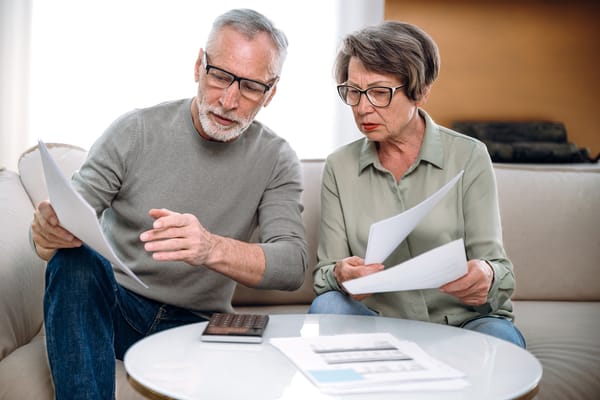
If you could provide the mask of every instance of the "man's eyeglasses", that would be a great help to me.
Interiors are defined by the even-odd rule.
[[[218,67],[208,64],[207,56],[204,52],[204,61],[207,77],[207,84],[212,87],[216,88],[225,89],[231,86],[235,82],[237,81],[241,96],[253,101],[258,101],[262,99],[265,93],[266,93],[273,87],[274,81],[278,78],[274,78],[273,83],[269,84],[250,79],[239,77],[230,72]]]
[[[397,90],[405,86],[406,85],[402,85],[395,87],[375,86],[362,90],[351,85],[343,84],[337,85],[337,90],[340,97],[348,106],[355,106],[359,104],[362,95],[364,94],[371,104],[375,107],[387,107],[391,102],[393,96]]]

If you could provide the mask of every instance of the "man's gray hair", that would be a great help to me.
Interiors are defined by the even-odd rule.
[[[287,53],[288,40],[284,32],[276,28],[272,21],[271,21],[262,14],[256,11],[249,9],[233,9],[221,15],[215,19],[208,37],[206,48],[209,49],[220,30],[224,27],[229,27],[251,39],[260,33],[265,33],[269,34],[277,49],[277,58],[274,62],[274,72],[279,75],[286,57]]]

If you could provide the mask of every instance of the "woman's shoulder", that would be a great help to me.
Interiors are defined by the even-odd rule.
[[[344,164],[350,162],[356,163],[366,146],[368,146],[368,142],[365,138],[361,138],[354,141],[341,146],[336,149],[330,154],[327,157],[327,162],[330,164]]]

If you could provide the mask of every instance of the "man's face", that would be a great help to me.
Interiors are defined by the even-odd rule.
[[[211,139],[224,142],[232,140],[241,135],[254,119],[261,107],[266,106],[271,100],[276,90],[275,86],[258,96],[252,95],[244,81],[241,82],[244,87],[240,90],[240,81],[234,81],[228,86],[219,83],[220,74],[229,75],[269,85],[275,84],[277,77],[273,67],[273,62],[276,49],[271,39],[266,33],[262,33],[250,40],[243,35],[230,28],[225,27],[220,32],[208,50],[206,56],[202,50],[196,63],[195,76],[198,83],[197,103],[193,111],[197,113],[194,123],[200,134]],[[211,72],[216,74],[209,76],[206,71],[206,63],[214,67]]]

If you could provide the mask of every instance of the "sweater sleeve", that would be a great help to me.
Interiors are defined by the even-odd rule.
[[[263,195],[258,209],[259,229],[259,242],[265,254],[266,260],[266,270],[262,280],[258,287],[264,289],[295,290],[299,288],[304,281],[307,264],[307,247],[301,215],[303,208],[301,201],[302,185],[302,175],[300,163],[294,151],[286,145],[281,147],[279,156],[271,175],[270,182]]]

